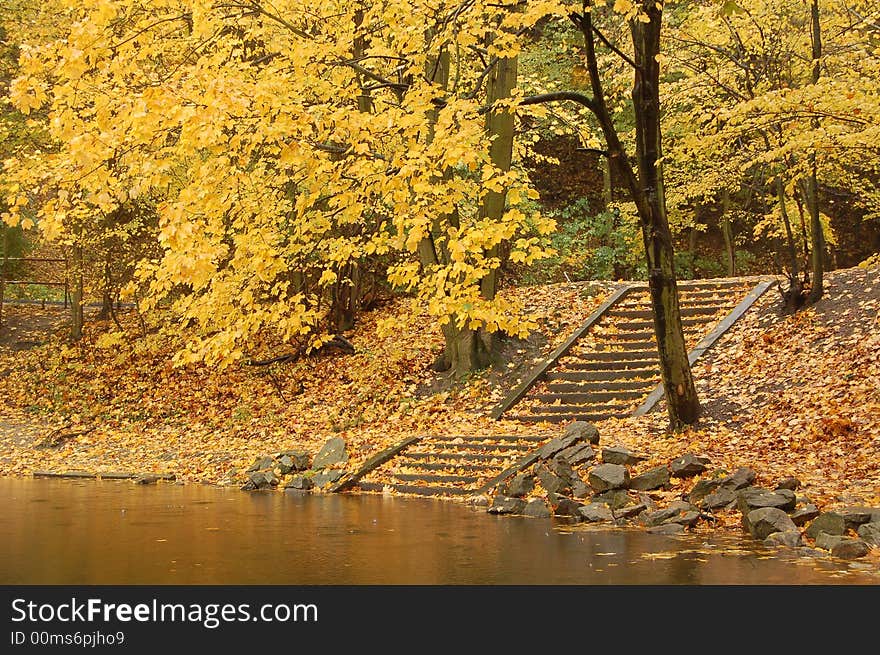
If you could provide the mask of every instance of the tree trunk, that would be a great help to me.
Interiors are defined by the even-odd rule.
[[[803,283],[800,276],[797,251],[790,220],[786,205],[785,186],[781,173],[776,179],[777,197],[783,222],[786,232],[786,237],[790,270],[789,279],[789,288],[783,293],[786,311],[794,313],[803,303]]]
[[[805,196],[810,217],[812,248],[811,264],[812,274],[810,291],[807,298],[809,305],[816,302],[823,296],[825,243],[824,232],[820,217],[817,174],[816,153],[810,153],[810,174],[807,180]],[[822,54],[821,32],[818,0],[812,0],[811,4],[812,52],[813,65],[812,76],[812,83],[817,85],[820,75],[820,61]],[[814,129],[818,127],[818,120],[813,120]]]
[[[722,189],[721,224],[721,228],[724,242],[726,266],[728,278],[735,276],[735,251],[734,247],[731,223],[729,219],[730,197],[729,189]]]
[[[71,339],[78,342],[83,336],[84,315],[83,304],[83,252],[81,246],[76,245],[73,252],[74,264],[74,282],[71,300]]]
[[[659,90],[660,70],[659,61],[662,11],[656,3],[646,0],[642,8],[649,18],[649,22],[631,21],[636,67],[632,96],[634,102],[639,185],[635,195],[642,195],[639,214],[649,273],[649,285],[654,315],[655,331],[670,422],[673,429],[695,422],[701,411],[690,366],[682,327],[674,264],[674,249],[666,212],[661,168],[657,165],[661,155],[661,140]]]

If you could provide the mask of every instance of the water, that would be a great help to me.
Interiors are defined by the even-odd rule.
[[[272,584],[297,585],[434,584],[608,585],[829,584],[879,584],[880,572],[861,563],[799,557],[792,553],[757,549],[748,541],[702,535],[680,538],[648,534],[640,530],[585,530],[547,520],[495,516],[458,504],[427,500],[345,495],[299,497],[281,493],[247,493],[234,489],[172,485],[140,486],[127,482],[0,478],[0,545],[0,584]]]

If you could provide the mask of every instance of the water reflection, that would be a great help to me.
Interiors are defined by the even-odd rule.
[[[541,520],[493,516],[453,503],[371,496],[294,496],[281,493],[244,493],[236,489],[167,485],[144,487],[128,482],[0,479],[0,490],[5,500],[0,511],[0,537],[4,555],[0,563],[0,584],[612,584],[878,584],[878,572],[858,570],[839,561],[768,556],[764,551],[749,549],[749,545],[706,536],[678,538],[633,531],[589,530]]]

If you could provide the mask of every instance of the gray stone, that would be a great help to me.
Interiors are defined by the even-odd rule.
[[[290,450],[279,453],[278,457],[280,458],[285,456],[289,458],[293,463],[292,471],[304,471],[311,468],[311,457],[309,453],[301,450]]]
[[[625,489],[613,489],[593,496],[593,502],[604,503],[614,510],[624,507],[633,503],[633,502]]]
[[[874,521],[880,521],[880,510],[869,507],[848,507],[839,512],[843,517],[848,528],[857,531],[859,526]]]
[[[594,502],[581,506],[578,511],[583,519],[589,522],[610,522],[614,520],[614,516],[609,506],[603,503],[598,503]]]
[[[734,490],[727,488],[720,488],[708,495],[697,504],[700,508],[714,510],[725,508],[732,508],[736,503],[737,498]]]
[[[538,459],[548,460],[558,453],[576,444],[580,439],[575,435],[570,435],[566,434],[562,436],[554,438],[540,448],[537,453]]]
[[[303,475],[293,475],[285,486],[285,489],[292,489],[304,491],[314,488],[314,482],[309,478]]]
[[[686,514],[696,513],[699,518],[699,513],[695,507],[689,503],[682,501],[674,501],[668,508],[647,512],[641,516],[641,521],[648,526],[654,526],[669,522],[678,522],[678,518],[682,517]],[[691,520],[692,517],[688,516],[686,520]]]
[[[525,516],[533,518],[549,518],[551,514],[546,502],[539,498],[531,498],[526,504],[522,512]]]
[[[700,456],[690,453],[686,454],[671,461],[670,466],[671,476],[680,478],[691,477],[702,473],[707,469],[707,465],[711,462],[708,457]]]
[[[280,475],[285,475],[296,469],[295,468],[295,464],[293,460],[289,455],[283,455],[278,459],[279,471]]]
[[[719,484],[721,487],[735,491],[749,486],[753,484],[757,477],[756,473],[753,469],[746,467],[741,467],[731,474],[724,477],[719,480]]]
[[[246,469],[246,473],[250,473],[259,471],[265,469],[271,468],[275,465],[274,459],[270,456],[262,456],[256,458],[252,464]]]
[[[720,480],[714,479],[700,479],[694,486],[688,494],[688,500],[692,503],[698,505],[706,497],[718,489],[720,485]]]
[[[569,487],[576,477],[570,463],[563,457],[557,454],[547,465],[550,471],[560,478],[566,481]]]
[[[744,515],[752,510],[769,507],[780,509],[787,512],[794,510],[797,500],[794,492],[786,489],[780,489],[776,491],[772,491],[758,487],[747,487],[737,492],[737,507]]]
[[[633,465],[648,458],[637,454],[624,447],[618,446],[605,448],[602,451],[602,462],[606,464]]]
[[[858,529],[858,535],[866,542],[875,546],[880,546],[880,522],[871,522],[860,525]]]
[[[275,486],[279,483],[279,480],[275,473],[272,469],[250,472],[248,475],[249,480],[255,489],[263,489]]]
[[[525,497],[535,489],[535,476],[525,473],[520,473],[513,477],[507,485],[503,492],[505,496],[520,498]]]
[[[815,546],[824,550],[831,551],[836,544],[848,538],[842,535],[832,535],[821,531],[816,537],[815,542]]]
[[[567,426],[563,436],[574,436],[579,440],[583,440],[595,445],[599,443],[599,432],[596,426],[584,421],[575,421]]]
[[[591,469],[589,473],[587,482],[595,491],[600,493],[611,489],[624,488],[629,484],[630,480],[629,472],[624,466],[615,464],[602,464]]]
[[[647,532],[655,534],[674,535],[683,534],[685,531],[685,526],[679,523],[667,523],[665,524],[657,525],[647,528]]]
[[[571,480],[561,478],[554,473],[545,465],[541,465],[537,467],[536,473],[537,477],[540,481],[542,487],[549,493],[558,493],[570,490],[571,486]]]
[[[802,536],[800,532],[796,530],[785,530],[787,531],[776,532],[771,534],[764,540],[764,544],[768,546],[779,547],[786,547],[793,548],[800,547],[803,543]]]
[[[632,478],[630,482],[629,488],[640,491],[646,491],[659,489],[668,485],[670,480],[670,473],[667,466],[659,466],[648,470],[641,474]]]
[[[518,498],[514,498],[503,496],[496,496],[493,500],[492,504],[487,511],[492,514],[520,514],[524,509],[526,504],[524,500]]]
[[[815,540],[820,533],[824,532],[830,535],[844,535],[846,532],[846,525],[843,516],[834,512],[824,512],[814,519],[807,528],[805,534],[809,538]]]
[[[348,456],[346,450],[346,441],[340,437],[333,437],[326,442],[315,457],[312,466],[313,469],[317,470],[344,465],[348,460]]]
[[[647,511],[647,506],[643,503],[638,503],[625,506],[617,509],[613,509],[612,513],[615,519],[631,519],[639,516],[643,512]]]
[[[807,546],[804,546],[797,549],[799,555],[807,557],[820,558],[828,558],[828,553],[819,549],[812,548]]]
[[[691,527],[695,525],[699,520],[701,515],[698,511],[687,511],[685,512],[681,512],[674,516],[668,519],[663,523],[677,523]]]
[[[161,475],[151,474],[144,474],[138,476],[134,479],[134,483],[140,485],[148,485],[155,484],[161,479]]]
[[[559,516],[566,516],[580,518],[579,508],[583,506],[583,504],[565,496],[556,495],[550,499],[554,515]]]
[[[488,495],[483,494],[479,494],[470,497],[468,503],[475,507],[487,507],[491,504],[491,500]]]
[[[653,511],[657,509],[657,503],[651,498],[649,494],[642,492],[638,493],[639,502],[645,505],[647,511]]]
[[[344,475],[344,469],[328,469],[317,473],[311,478],[316,487],[320,488],[337,481]]]
[[[592,488],[587,485],[584,481],[577,477],[572,484],[571,489],[572,495],[576,498],[586,498],[592,495]]]
[[[594,460],[596,456],[595,452],[589,443],[577,443],[560,451],[558,455],[566,459],[570,464],[575,465],[583,464]]]
[[[797,527],[783,510],[775,507],[763,507],[751,511],[744,515],[743,525],[753,538],[760,540],[764,540],[772,534],[776,532],[797,531]]]
[[[863,557],[869,553],[871,547],[866,543],[859,539],[848,539],[839,542],[831,548],[831,556],[844,559],[854,559]]]
[[[807,523],[818,517],[820,513],[817,507],[813,504],[808,503],[796,509],[791,515],[793,521],[798,527],[803,526]]]
[[[797,491],[801,484],[797,478],[793,477],[787,477],[780,480],[777,484],[776,489],[787,489],[793,491]]]

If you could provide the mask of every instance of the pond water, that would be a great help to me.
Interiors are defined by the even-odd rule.
[[[172,584],[395,585],[412,584],[629,585],[879,584],[880,572],[868,565],[760,549],[748,541],[705,535],[674,537],[648,534],[640,530],[588,530],[548,520],[492,516],[474,508],[448,502],[363,495],[295,496],[279,492],[255,493],[197,485],[140,486],[127,482],[0,478],[0,545],[0,584]]]

